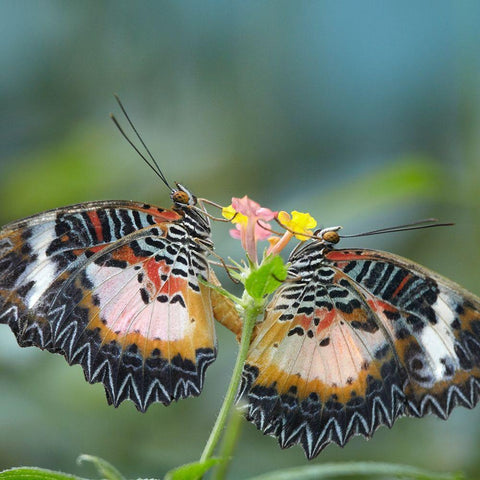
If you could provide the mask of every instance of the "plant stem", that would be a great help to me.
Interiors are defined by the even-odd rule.
[[[236,361],[224,401],[222,405],[199,462],[203,462],[210,458],[219,440],[230,410],[234,402],[240,381],[244,363],[247,356],[251,337],[259,309],[257,304],[252,297],[244,311],[244,319],[241,340]]]
[[[226,477],[228,467],[232,457],[232,455],[240,435],[241,428],[244,419],[242,413],[237,409],[232,409],[224,433],[220,450],[219,456],[222,460],[214,470],[212,480],[224,480]]]

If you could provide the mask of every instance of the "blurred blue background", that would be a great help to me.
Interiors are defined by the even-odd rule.
[[[199,195],[227,205],[232,197],[246,194],[274,210],[308,210],[323,225],[343,225],[348,234],[434,216],[457,224],[453,227],[350,240],[345,245],[385,249],[411,258],[480,293],[480,2],[420,1],[389,2],[321,1],[232,2],[142,1],[31,2],[7,0],[0,2],[0,142],[0,219],[3,223],[50,208],[97,199],[131,199],[169,206],[168,192],[120,136],[107,115],[112,110],[121,118],[112,95],[117,92],[170,180],[182,181]],[[236,341],[219,325],[219,359],[208,371],[203,396],[167,407],[155,405],[142,415],[129,402],[117,409],[107,406],[101,385],[88,386],[79,367],[69,367],[60,356],[18,347],[8,327],[1,326],[0,335],[0,469],[24,464],[59,469],[87,476],[90,472],[73,464],[79,453],[103,456],[130,477],[159,477],[177,464],[198,459],[224,395],[236,352]],[[440,471],[464,470],[473,478],[480,477],[480,408],[470,411],[459,407],[446,423],[436,418],[400,419],[391,430],[382,427],[370,441],[355,437],[344,449],[331,445],[312,462],[374,460],[411,464]],[[228,478],[239,479],[270,470],[307,464],[299,446],[282,452],[274,439],[264,436],[246,423]],[[239,259],[240,249],[221,223],[214,233],[218,253]]]

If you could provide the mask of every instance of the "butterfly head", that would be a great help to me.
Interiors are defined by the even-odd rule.
[[[299,260],[302,262],[311,253],[315,252],[316,255],[320,251],[320,257],[323,257],[325,249],[328,251],[333,249],[335,244],[339,243],[341,237],[338,232],[343,227],[339,226],[335,226],[316,230],[308,242],[300,242],[291,252],[289,258],[289,262],[294,263]]]
[[[197,200],[196,196],[191,193],[188,189],[175,181],[176,189],[172,189],[171,194],[171,198],[174,203],[176,207],[182,208],[188,206],[193,206],[197,204]]]
[[[187,218],[194,223],[189,225],[192,229],[190,233],[198,239],[200,230],[208,237],[210,233],[210,228],[209,221],[205,214],[204,210],[197,206],[197,197],[181,184],[175,182],[176,189],[172,187],[170,197],[174,203],[173,210],[180,214],[183,218]],[[211,241],[208,239],[205,243],[211,248],[212,246]]]
[[[340,226],[336,226],[334,227],[330,227],[315,231],[314,236],[323,243],[328,245],[331,244],[337,244],[340,240],[340,236],[338,232],[342,227]]]

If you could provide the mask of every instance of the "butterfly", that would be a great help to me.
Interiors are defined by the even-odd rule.
[[[154,401],[167,405],[182,398],[200,395],[206,370],[216,357],[216,342],[213,317],[228,317],[229,301],[205,285],[202,281],[218,282],[206,258],[213,248],[208,215],[197,204],[197,198],[185,187],[179,184],[172,189],[117,98],[123,112],[153,161],[149,162],[132,143],[112,116],[121,132],[171,191],[172,208],[168,209],[131,201],[96,201],[51,210],[6,225],[0,231],[0,323],[9,325],[21,347],[35,346],[64,356],[69,364],[81,364],[88,383],[100,382],[104,385],[109,403],[116,406],[129,398],[141,412]]]
[[[314,458],[332,441],[343,447],[355,433],[369,438],[381,424],[391,427],[400,416],[422,417],[430,412],[445,420],[457,404],[472,409],[479,400],[480,382],[480,299],[449,280],[409,260],[389,253],[365,249],[334,249],[339,238],[337,232],[325,230],[318,239],[309,240],[291,252],[287,279],[277,290],[267,307],[263,321],[257,325],[244,368],[239,396],[246,404],[246,417],[262,431],[277,438],[282,449],[300,443],[308,459]]]

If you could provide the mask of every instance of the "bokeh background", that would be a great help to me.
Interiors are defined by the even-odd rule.
[[[39,2],[5,0],[0,3],[0,144],[0,219],[3,223],[53,207],[96,199],[133,199],[169,206],[168,191],[123,140],[108,117],[110,110],[120,116],[112,94],[118,92],[168,178],[183,182],[199,195],[227,205],[231,196],[248,195],[272,209],[309,211],[324,225],[342,224],[348,234],[434,216],[457,224],[453,227],[354,239],[344,244],[385,249],[419,261],[480,295],[480,3],[472,1],[405,1],[401,2],[309,1],[243,2],[127,1]],[[106,405],[102,386],[86,384],[79,366],[69,368],[63,358],[33,349],[19,349],[8,327],[0,326],[0,469],[22,465],[35,465],[89,476],[89,468],[74,465],[79,453],[96,454],[112,462],[128,477],[159,477],[174,466],[198,458],[222,400],[237,349],[231,334],[219,325],[219,359],[208,371],[203,395],[168,407],[155,405],[142,415],[129,402],[116,409]],[[470,411],[459,407],[446,423],[436,418],[400,419],[391,430],[382,427],[370,441],[354,437],[344,449],[331,445],[313,462],[371,460],[405,463],[441,471],[463,470],[472,478],[480,477],[480,408]],[[235,479],[307,463],[299,446],[282,452],[275,441],[245,423],[228,478]],[[223,224],[216,226],[214,236],[219,254],[239,259],[240,249]]]

